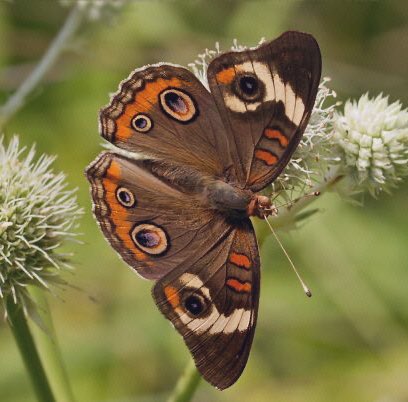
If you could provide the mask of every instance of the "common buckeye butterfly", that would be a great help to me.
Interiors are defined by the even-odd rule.
[[[159,309],[183,337],[201,374],[208,382],[220,389],[228,388],[238,379],[246,364],[252,343],[257,317],[260,286],[260,263],[256,237],[250,220],[251,216],[265,217],[272,211],[270,199],[257,193],[275,180],[287,164],[302,136],[311,114],[321,76],[321,57],[317,41],[309,34],[291,31],[254,49],[224,53],[213,59],[207,69],[209,92],[189,69],[162,63],[137,69],[122,83],[110,102],[100,113],[100,132],[105,139],[124,150],[143,154],[146,159],[136,159],[119,152],[103,152],[86,170],[91,186],[94,213],[104,234],[114,249],[140,276],[156,281],[151,293]]]

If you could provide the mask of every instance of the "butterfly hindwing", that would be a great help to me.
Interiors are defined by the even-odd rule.
[[[183,337],[193,356],[197,367],[205,379],[218,388],[223,389],[233,384],[241,374],[246,364],[251,346],[255,328],[258,308],[260,271],[259,256],[254,232],[250,221],[248,220],[217,241],[209,252],[180,266],[157,282],[153,290],[153,295],[160,310],[173,324]]]
[[[297,146],[306,127],[313,107],[320,79],[321,69],[321,58],[319,48],[314,38],[310,35],[298,32],[286,32],[278,38],[255,49],[226,53],[219,56],[210,63],[208,70],[209,85],[219,111],[222,115],[239,181],[253,191],[258,191],[274,180],[286,165]]]
[[[212,246],[212,241],[229,229],[229,225],[217,217],[213,212],[202,207],[193,193],[182,193],[173,186],[169,186],[158,173],[162,168],[150,161],[130,159],[110,152],[104,152],[87,168],[87,177],[91,184],[91,191],[94,205],[93,211],[106,238],[123,259],[142,276],[148,279],[158,279],[173,269],[179,264],[189,260],[197,251],[198,244],[204,250]]]

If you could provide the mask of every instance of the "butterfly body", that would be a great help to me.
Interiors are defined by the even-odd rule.
[[[103,137],[123,150],[145,154],[142,160],[117,152],[103,152],[86,170],[91,186],[94,214],[106,238],[123,259],[142,277],[156,281],[151,293],[159,309],[183,337],[203,378],[221,390],[234,383],[243,371],[249,355],[257,319],[260,284],[260,263],[257,243],[250,216],[262,218],[276,212],[268,197],[258,193],[278,177],[298,145],[311,113],[320,79],[321,59],[318,45],[312,36],[297,32],[286,32],[278,38],[253,49],[219,55],[209,65],[207,74],[209,90],[190,72],[183,67],[166,64],[153,65],[136,70],[122,83],[110,102],[100,113],[100,130]]]

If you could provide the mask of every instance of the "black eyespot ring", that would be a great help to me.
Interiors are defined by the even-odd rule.
[[[183,303],[186,310],[194,316],[199,316],[204,310],[205,305],[204,302],[201,297],[196,294],[192,294],[185,298],[184,303]]]
[[[237,96],[241,99],[245,101],[252,102],[257,102],[262,100],[264,96],[265,91],[265,87],[263,82],[255,75],[250,73],[246,73],[237,75],[232,86],[232,89]]]
[[[118,187],[116,191],[116,197],[119,203],[123,206],[127,208],[129,208],[134,207],[136,203],[136,199],[134,195],[130,190],[125,187]]]
[[[149,116],[148,116],[144,114],[139,114],[135,116],[134,116],[131,122],[132,127],[137,131],[140,132],[145,133],[151,130],[153,126],[153,123]]]

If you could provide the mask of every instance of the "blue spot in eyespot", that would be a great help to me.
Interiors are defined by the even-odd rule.
[[[131,202],[131,197],[128,192],[124,191],[120,191],[118,194],[118,195],[120,199],[123,203],[127,204]]]
[[[174,92],[167,92],[164,96],[165,102],[166,104],[173,112],[182,114],[186,114],[188,111],[188,107],[186,103],[182,97],[176,93]]]
[[[144,129],[147,125],[147,120],[144,118],[138,118],[137,120],[136,118],[135,125],[140,129]]]
[[[136,237],[136,241],[142,246],[147,248],[151,248],[156,247],[159,245],[160,241],[160,235],[155,232],[145,229],[138,232],[135,237]]]
[[[191,296],[187,297],[184,303],[185,308],[189,311],[192,315],[197,316],[203,311],[203,305],[201,301],[198,296],[193,295],[189,295]]]

